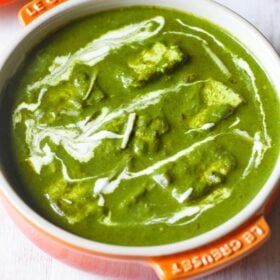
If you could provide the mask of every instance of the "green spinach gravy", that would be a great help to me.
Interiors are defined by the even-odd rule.
[[[270,174],[279,153],[279,102],[276,94],[266,75],[251,55],[230,35],[220,28],[200,18],[174,10],[163,9],[156,7],[131,7],[99,13],[72,23],[54,33],[32,51],[13,81],[13,93],[16,97],[11,114],[11,135],[14,159],[21,181],[21,189],[36,211],[53,223],[77,235],[104,243],[139,246],[165,244],[183,240],[202,234],[225,222],[242,210],[257,194]]]

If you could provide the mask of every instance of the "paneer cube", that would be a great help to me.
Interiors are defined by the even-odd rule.
[[[209,80],[205,85],[203,90],[203,94],[204,100],[207,105],[207,106],[220,105],[229,105],[234,108],[236,108],[243,102],[243,98],[238,94],[233,91],[233,90],[226,86],[221,82],[213,80]]]
[[[153,45],[150,49],[146,49],[139,54],[134,60],[129,63],[129,67],[134,71],[135,77],[134,81],[132,84],[132,86],[138,87],[143,85],[152,79],[164,74],[168,72],[173,70],[181,64],[186,60],[186,56],[178,46],[173,45],[167,46],[162,43],[158,42]]]
[[[191,199],[199,199],[203,197],[208,194],[221,184],[225,182],[226,179],[230,172],[234,169],[236,165],[236,161],[233,155],[222,147],[214,146],[208,151],[202,149],[200,156],[204,163],[200,168],[200,175],[196,182],[195,186],[191,195]]]
[[[231,89],[222,83],[218,81],[212,80],[208,80],[205,84],[201,92],[202,97],[204,105],[198,113],[190,120],[189,124],[190,128],[199,128],[208,123],[215,124],[233,114],[236,108],[242,104],[244,100],[240,95],[236,93]]]
[[[45,195],[49,201],[52,208],[56,213],[65,218],[70,224],[74,224],[79,222],[83,220],[90,215],[94,214],[99,210],[96,200],[92,195],[92,190],[87,184],[79,183],[68,183],[61,179],[56,182],[49,187]]]
[[[213,192],[218,188],[222,187],[223,185],[229,178],[230,173],[234,170],[237,164],[236,159],[232,153],[222,146],[218,145],[214,141],[201,146],[190,154],[185,157],[180,159],[180,161],[175,164],[170,165],[169,172],[171,172],[172,180],[170,185],[174,188],[167,188],[167,191],[170,191],[172,196],[180,203],[191,203],[195,201],[203,199]]]

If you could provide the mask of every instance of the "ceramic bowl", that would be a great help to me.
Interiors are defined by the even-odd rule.
[[[88,240],[75,235],[55,226],[40,216],[27,205],[14,190],[5,173],[5,160],[0,158],[1,165],[0,178],[0,188],[2,200],[13,220],[36,245],[54,257],[70,265],[90,272],[107,276],[136,279],[146,279],[148,274],[155,274],[162,279],[175,279],[185,277],[189,278],[204,275],[222,268],[247,255],[260,246],[269,236],[270,232],[269,227],[265,221],[265,216],[278,189],[277,184],[280,173],[280,159],[275,165],[274,169],[261,190],[256,196],[242,211],[226,222],[210,231],[198,236],[184,241],[166,245],[145,247],[131,247],[110,245]],[[6,53],[1,55],[0,70],[0,103],[4,94],[3,90],[9,79],[13,76],[25,57],[34,46],[55,30],[75,19],[109,9],[137,5],[153,5],[164,7],[173,8],[200,16],[220,26],[237,38],[243,45],[256,59],[268,76],[276,91],[280,95],[280,62],[277,54],[265,38],[251,25],[242,18],[226,8],[214,2],[207,0],[98,0],[63,1],[41,0],[43,1],[34,1],[25,6],[20,13],[21,20],[28,24]]]

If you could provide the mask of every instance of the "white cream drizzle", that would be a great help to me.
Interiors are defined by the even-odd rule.
[[[87,162],[93,155],[94,149],[105,139],[121,139],[123,136],[109,131],[103,130],[90,134],[86,134],[91,127],[83,121],[79,122],[78,125],[74,124],[69,125],[66,127],[50,127],[44,124],[38,124],[33,120],[25,120],[26,130],[26,142],[28,145],[30,153],[29,159],[33,164],[36,172],[39,174],[43,165],[49,164],[51,159],[49,149],[42,149],[41,146],[42,141],[47,138],[51,140],[53,144],[63,146],[67,153],[80,162]]]
[[[83,100],[87,100],[87,99],[91,93],[94,86],[95,82],[97,78],[97,71],[95,71],[92,75],[90,79],[90,83],[86,93],[82,99]]]
[[[179,194],[176,189],[173,189],[172,194],[173,197],[181,204],[187,200],[189,198],[193,191],[193,188],[189,188],[183,193]]]
[[[45,196],[48,200],[50,203],[51,208],[60,216],[63,217],[65,217],[65,213],[60,209],[56,203],[55,204],[49,194],[45,194]]]
[[[202,213],[211,208],[212,208],[226,199],[230,197],[231,193],[231,190],[226,188],[221,188],[214,191],[210,194],[197,205],[193,206],[188,206],[184,208],[180,211],[175,213],[170,217],[163,217],[163,222],[165,219],[165,223],[170,224],[185,225],[190,223],[197,219]],[[184,222],[184,221],[178,224],[179,221],[186,218],[193,217],[191,216],[195,216],[193,218]]]
[[[64,126],[51,127],[45,124],[41,124],[31,119],[25,121],[26,129],[26,142],[29,148],[30,154],[29,160],[33,163],[35,171],[40,174],[42,166],[50,164],[52,158],[47,148],[46,150],[41,148],[41,143],[46,139],[50,139],[53,144],[62,146],[71,157],[80,162],[87,162],[93,158],[95,149],[106,139],[123,139],[123,142],[128,136],[127,131],[122,135],[106,130],[101,130],[103,126],[120,117],[127,113],[132,114],[130,121],[135,122],[135,111],[144,109],[159,102],[162,96],[169,93],[178,91],[183,87],[188,87],[204,81],[198,81],[191,83],[183,83],[179,84],[175,87],[158,90],[135,99],[130,103],[115,110],[110,113],[108,108],[104,108],[100,115],[95,119],[91,121],[87,118],[78,122]],[[127,125],[129,129],[131,128]]]
[[[243,173],[242,178],[244,178],[250,173],[253,168],[257,168],[260,164],[264,156],[264,155],[268,148],[261,140],[261,134],[260,132],[256,132],[254,137],[253,146],[251,156],[248,164],[246,168]]]
[[[235,63],[239,69],[243,70],[250,79],[252,87],[254,91],[256,101],[258,105],[259,110],[263,129],[262,133],[257,131],[254,136],[254,139],[251,156],[248,164],[243,173],[242,178],[244,178],[254,169],[252,168],[257,168],[260,164],[266,152],[271,146],[271,138],[269,137],[266,122],[266,117],[261,99],[256,83],[256,78],[252,70],[249,65],[244,59],[240,58],[235,55],[233,59]]]
[[[255,133],[251,156],[248,165],[245,170],[243,174],[243,179],[250,173],[253,168],[257,168],[260,164],[266,151],[271,147],[271,138],[269,137],[266,122],[266,117],[261,99],[256,82],[256,78],[251,68],[247,62],[243,59],[234,54],[219,40],[213,35],[203,29],[196,26],[189,25],[185,23],[179,19],[175,19],[179,24],[187,28],[202,34],[204,34],[211,38],[215,43],[231,56],[236,67],[246,73],[250,80],[252,87],[254,91],[255,98],[258,105],[259,110],[263,129],[263,133],[257,132]],[[208,42],[196,35],[188,36],[188,37],[192,37],[202,42],[204,48],[208,46]],[[217,61],[217,65],[220,64],[221,70],[227,72],[223,67],[219,62],[219,60],[222,62],[214,52],[214,56],[212,55],[213,59],[215,55],[218,59]],[[184,32],[177,32],[178,35],[186,36]],[[239,124],[240,120],[238,122],[233,124],[230,128],[235,126]],[[249,55],[251,53],[247,52]]]
[[[187,155],[191,153],[202,145],[203,145],[214,140],[218,137],[227,134],[232,133],[242,137],[255,143],[255,139],[250,136],[247,131],[236,129],[231,132],[220,133],[215,135],[209,136],[202,140],[197,142],[183,150],[180,151],[172,156],[158,162],[142,170],[136,172],[132,172],[128,171],[128,168],[124,168],[122,172],[118,175],[116,179],[110,181],[108,177],[101,178],[96,181],[93,189],[94,195],[102,193],[107,194],[114,192],[123,180],[131,180],[140,177],[154,174],[155,171],[166,165],[170,163],[175,162],[182,157]],[[178,201],[178,195],[174,196]],[[153,176],[154,180],[159,178]],[[260,152],[259,151],[256,147],[256,152]],[[258,160],[262,160],[259,158],[258,156]]]
[[[154,174],[156,175],[152,175],[154,176],[152,177],[155,182],[160,186],[163,188],[166,188],[168,186],[169,182],[165,175],[166,174]]]
[[[233,132],[238,135],[242,137],[250,142],[254,143],[254,138],[250,136],[248,132],[240,129],[234,129]]]
[[[175,20],[181,25],[190,29],[194,31],[196,31],[200,33],[202,33],[213,39],[213,40],[216,44],[222,48],[225,48],[225,45],[220,41],[212,34],[203,29],[196,26],[189,25],[182,21],[183,20],[177,19]]]
[[[98,204],[98,206],[103,207],[105,204],[105,200],[103,196],[101,195],[99,195]]]
[[[213,61],[218,67],[223,74],[228,78],[232,75],[231,74],[227,67],[225,65],[222,61],[207,45],[203,45],[203,47],[206,52]]]
[[[115,110],[110,113],[108,109],[104,109],[99,117],[91,122],[91,130],[87,133],[93,133],[91,132],[96,131],[104,125],[122,116],[126,113],[133,113],[138,110],[142,110],[148,108],[149,106],[157,104],[161,99],[162,96],[169,93],[179,91],[183,87],[188,87],[197,84],[205,82],[203,81],[198,81],[190,83],[180,83],[174,87],[157,90],[135,99],[130,103]]]
[[[39,155],[35,153],[30,155],[30,156],[27,160],[31,162],[36,173],[39,174],[40,174],[42,166],[45,165],[49,165],[54,160],[55,156],[55,155],[51,150],[49,146],[47,144],[41,149],[43,154]]]
[[[247,62],[243,59],[236,56],[233,57],[234,61],[239,68],[245,71],[245,72],[248,76],[250,78],[253,89],[254,89],[255,97],[259,107],[260,113],[262,119],[262,123],[264,136],[266,143],[266,144],[269,148],[271,145],[271,140],[268,134],[266,122],[266,117],[261,99],[256,83],[256,78],[252,70]]]
[[[132,113],[130,114],[129,115],[128,120],[125,132],[123,138],[122,145],[121,143],[121,148],[124,149],[126,148],[129,141],[129,139],[133,130],[136,119],[136,113]]]
[[[190,129],[189,130],[185,132],[185,134],[189,134],[194,132],[198,132],[205,131],[209,130],[215,126],[215,123],[208,123],[204,124],[202,127],[198,128]]]
[[[165,165],[170,163],[175,162],[182,157],[188,155],[202,145],[212,141],[217,138],[220,134],[210,136],[196,143],[177,153],[172,156],[158,162],[144,169],[137,172],[129,172],[127,168],[126,168],[120,173],[116,179],[109,181],[108,177],[98,179],[95,183],[94,190],[94,194],[100,194],[98,193],[108,194],[114,192],[119,185],[123,180],[129,180],[144,176],[151,175],[157,170]]]
[[[229,127],[230,128],[236,127],[240,122],[240,118],[238,116],[236,119]]]
[[[71,183],[78,183],[88,181],[96,178],[96,176],[92,176],[80,178],[71,178],[69,174],[68,173],[67,167],[66,166],[63,161],[63,160],[56,156],[55,155],[55,159],[57,159],[61,164],[62,170],[62,174],[65,181]]]
[[[232,190],[227,188],[219,188],[214,191],[196,205],[191,205],[183,207],[180,211],[175,212],[167,214],[163,217],[153,217],[146,220],[145,219],[135,222],[129,221],[128,223],[121,221],[122,222],[116,221],[112,221],[111,214],[103,219],[100,219],[100,223],[104,224],[108,226],[126,226],[129,222],[129,225],[140,225],[167,224],[172,225],[176,224],[178,226],[186,225],[194,221],[206,211],[214,207],[230,197]]]
[[[163,35],[173,34],[174,35],[179,35],[191,38],[193,38],[201,42],[205,45],[208,45],[208,42],[200,37],[196,35],[188,33],[177,31],[165,31],[167,32],[163,32]]]
[[[165,24],[165,18],[158,16],[147,20],[126,26],[116,30],[109,32],[94,40],[83,48],[72,54],[56,58],[53,65],[49,68],[50,74],[46,76],[41,80],[28,87],[28,90],[36,89],[45,85],[54,86],[58,84],[62,81],[68,80],[76,64],[81,64],[90,66],[94,66],[105,58],[112,51],[120,48],[125,45],[143,41],[159,33]]]
[[[81,182],[91,180],[97,177],[95,176],[79,178],[71,178],[68,172],[66,165],[65,165],[63,160],[56,156],[56,154],[51,151],[51,149],[48,144],[45,144],[42,150],[44,153],[44,155],[40,156],[36,154],[30,156],[30,157],[26,160],[31,162],[34,169],[37,174],[40,174],[42,166],[51,164],[55,159],[59,161],[61,165],[61,170],[63,177],[66,182],[73,183]]]
[[[16,109],[13,114],[13,127],[15,127],[18,122],[19,124],[22,120],[21,110],[27,110],[31,112],[35,112],[39,107],[41,105],[42,99],[44,95],[47,91],[47,89],[46,88],[42,88],[39,93],[38,98],[36,103],[26,103],[24,102],[19,105]]]

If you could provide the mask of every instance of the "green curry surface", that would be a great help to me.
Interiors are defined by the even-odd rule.
[[[11,138],[14,161],[20,180],[18,188],[23,196],[37,212],[53,223],[75,234],[97,241],[114,244],[139,246],[165,244],[190,238],[206,232],[227,221],[245,207],[257,194],[268,177],[279,154],[279,101],[268,78],[254,59],[235,39],[220,28],[200,18],[173,10],[168,10],[155,7],[133,7],[99,13],[72,23],[52,34],[32,51],[18,73],[13,79],[6,93],[15,96],[11,117]]]

